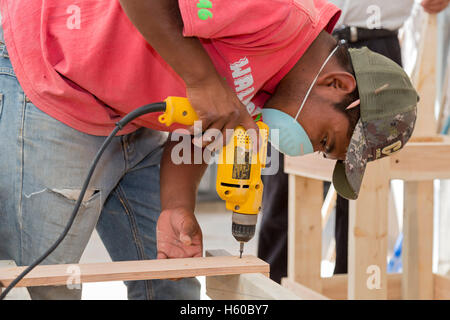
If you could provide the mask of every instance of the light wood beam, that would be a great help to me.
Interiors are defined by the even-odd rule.
[[[347,300],[348,290],[347,284],[348,282],[348,278],[347,274],[339,274],[332,277],[322,278],[322,294],[327,297],[331,299],[340,300]],[[390,300],[399,300],[402,298],[401,287],[402,275],[398,273],[394,274],[387,274],[387,298]]]
[[[433,277],[434,281],[434,299],[439,300],[450,300],[450,277],[448,276],[440,275],[435,273]]]
[[[330,300],[329,298],[301,284],[296,282],[289,278],[282,278],[281,282],[282,286],[288,289],[304,300]]]
[[[22,287],[18,287],[20,288],[13,288],[4,299],[7,300],[31,300],[31,298],[27,289]],[[12,268],[16,267],[16,263],[14,261],[10,260],[0,260],[0,270],[3,268]],[[2,288],[0,285],[0,293],[2,292]]]
[[[206,293],[211,299],[232,300],[242,299],[251,300],[297,300],[301,298],[272,280],[266,275],[259,273],[251,273],[251,274],[208,276],[206,278]],[[206,256],[225,256],[230,254],[223,250],[210,250],[206,252]]]
[[[310,179],[304,177],[289,175],[289,213],[288,236],[288,277],[299,283],[306,286],[315,291],[321,292],[320,272],[321,268],[321,251],[322,242],[321,212],[323,193],[323,182],[318,180]]]
[[[433,251],[433,181],[423,181],[419,182],[405,182],[403,233],[404,235],[402,253],[403,275],[403,286],[402,290],[404,299],[433,299],[433,293],[432,255]]]
[[[293,157],[285,156],[285,172],[289,174],[298,175],[309,178],[314,179],[325,181],[331,181],[332,175],[336,161],[334,160],[326,159],[322,156],[317,153],[311,154],[299,157]]]
[[[267,263],[253,256],[245,256],[241,259],[237,256],[221,256],[194,258],[176,259],[168,259],[133,261],[110,262],[104,263],[80,264],[46,265],[41,265],[32,270],[25,278],[18,283],[18,287],[27,286],[66,285],[68,281],[91,282],[114,281],[140,280],[161,279],[170,279],[203,276],[224,275],[250,273],[263,273],[268,274],[270,268]],[[7,267],[0,269],[0,286],[6,286],[20,274],[26,267]]]
[[[437,131],[437,124],[434,110],[436,94],[436,81],[437,43],[437,19],[436,14],[425,14],[424,28],[421,35],[421,40],[419,46],[419,50],[418,61],[416,67],[416,72],[413,76],[413,82],[420,97],[417,108],[418,112],[413,137],[426,137],[436,135]]]
[[[389,157],[391,160],[391,166],[390,179],[401,179],[407,181],[419,181],[430,180],[438,178],[443,179],[450,179],[450,142],[446,140],[442,142],[421,142],[407,143],[403,149]]]
[[[387,262],[387,220],[389,189],[389,178],[386,174],[389,170],[390,161],[389,157],[368,163],[362,184],[358,200],[354,201],[350,201],[349,210],[349,246],[348,250],[349,254],[348,261],[348,299],[387,299],[387,278],[386,274]]]

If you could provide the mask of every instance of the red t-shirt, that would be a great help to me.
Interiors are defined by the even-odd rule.
[[[39,109],[71,127],[91,135],[109,135],[119,118],[132,110],[149,103],[161,101],[170,96],[186,96],[183,81],[163,60],[145,40],[126,16],[117,0],[0,0],[5,40],[13,67],[24,92]],[[198,37],[211,58],[217,70],[228,82],[252,115],[258,113],[279,82],[298,60],[322,30],[331,32],[340,15],[340,9],[324,0],[178,0],[184,24],[183,34],[187,37]],[[169,130],[166,126],[159,123],[157,119],[158,114],[149,114],[136,120],[121,131],[122,135],[131,132],[142,126],[159,130]]]

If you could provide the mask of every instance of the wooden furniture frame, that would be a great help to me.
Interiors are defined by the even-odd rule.
[[[330,181],[335,161],[323,159],[316,155],[306,156],[301,159],[285,157],[285,170],[289,175],[289,225],[288,256],[288,278],[283,281],[289,288],[292,283],[299,283],[333,299],[341,299],[347,297],[351,299],[398,299],[402,297],[409,299],[450,299],[450,278],[432,274],[433,232],[433,178],[450,178],[450,140],[446,139],[442,142],[415,142],[407,144],[404,150],[390,157],[369,164],[363,182],[361,193],[357,201],[351,201],[349,208],[349,245],[348,276],[336,276],[328,279],[321,278],[320,268],[322,257],[321,243],[322,239],[322,218],[320,213],[323,200],[323,181]],[[405,179],[405,187],[403,261],[403,274],[388,275],[386,271],[387,261],[387,219],[390,179]],[[373,286],[367,283],[372,280],[376,282]]]
[[[315,154],[297,158],[285,157],[285,172],[289,174],[289,229],[288,252],[288,277],[282,281],[288,288],[296,284],[301,284],[332,299],[450,299],[450,278],[432,273],[433,231],[433,179],[450,179],[450,139],[436,134],[436,121],[434,117],[435,83],[436,37],[436,15],[427,15],[419,55],[420,62],[413,77],[416,88],[421,98],[418,107],[418,116],[413,137],[403,149],[392,156],[375,161],[368,164],[358,201],[350,201],[349,214],[348,275],[340,275],[322,279],[320,271],[322,257],[321,253],[322,225],[320,213],[323,201],[323,181],[331,181],[335,162],[322,158]],[[387,274],[387,248],[389,191],[391,178],[405,180],[404,196],[403,247],[403,274]]]

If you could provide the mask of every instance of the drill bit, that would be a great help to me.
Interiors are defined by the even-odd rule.
[[[242,258],[243,251],[244,247],[244,242],[240,242],[240,258]]]

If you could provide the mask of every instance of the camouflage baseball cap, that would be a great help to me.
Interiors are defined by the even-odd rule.
[[[360,49],[349,49],[351,59],[355,73],[360,100],[360,118],[356,125],[348,147],[345,160],[337,161],[333,174],[333,183],[336,190],[340,195],[348,199],[356,199],[358,196],[367,162],[379,159],[392,154],[402,148],[411,136],[415,123],[417,111],[418,94],[413,87],[409,78],[403,69],[393,61],[364,47]]]

